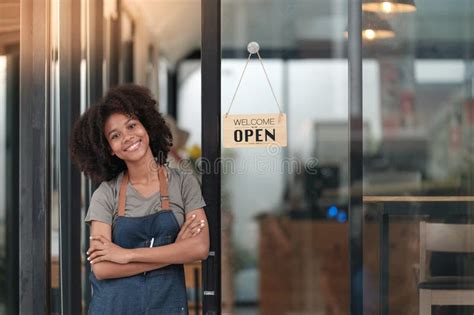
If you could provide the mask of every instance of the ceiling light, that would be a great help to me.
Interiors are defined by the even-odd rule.
[[[381,18],[378,14],[370,12],[364,12],[362,20],[362,36],[363,40],[372,41],[380,39],[386,39],[395,37],[395,33],[387,21]],[[347,28],[344,34],[345,38],[348,39],[348,33]]]
[[[383,13],[399,13],[412,12],[416,11],[416,6],[413,0],[363,0],[362,9],[365,11]]]
[[[369,12],[363,13],[362,30],[362,35],[363,39],[371,41],[379,39],[394,38],[395,34],[393,30],[390,26],[388,22],[375,13]]]

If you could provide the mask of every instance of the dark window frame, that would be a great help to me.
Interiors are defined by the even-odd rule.
[[[202,97],[201,103],[202,135],[202,158],[208,166],[207,170],[202,176],[202,186],[203,196],[206,202],[205,212],[209,223],[210,235],[210,249],[209,258],[202,262],[203,296],[203,314],[221,314],[221,241],[220,237],[221,225],[220,201],[221,183],[220,167],[221,147],[220,131],[221,127],[221,0],[201,0],[201,27],[202,37],[201,70],[202,77],[201,81]]]

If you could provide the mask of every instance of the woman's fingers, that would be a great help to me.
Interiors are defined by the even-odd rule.
[[[189,229],[192,235],[192,232],[196,230],[197,228],[205,226],[204,225],[204,220],[201,220],[201,221],[194,223]]]
[[[106,260],[105,257],[106,256],[102,256],[95,258],[96,259],[90,261],[91,264],[93,264]]]
[[[98,250],[102,250],[106,247],[105,246],[102,242],[96,241],[94,241],[87,251],[86,254],[89,255],[93,253],[94,251]]]
[[[184,235],[183,236],[184,240],[186,238],[193,237],[198,229],[202,229],[204,226],[205,225],[204,220],[201,220],[201,221],[193,223],[186,231]]]
[[[182,230],[186,230],[189,226],[190,225],[193,223],[196,218],[196,217],[194,214],[190,219],[185,221],[181,229]]]
[[[99,250],[94,252],[86,259],[89,260],[92,264],[92,260],[93,262],[95,258],[103,256],[107,253],[106,252],[102,250]]]
[[[198,233],[203,229],[205,225],[204,220],[203,221],[202,219],[200,223],[195,225],[191,230],[191,235],[194,236]]]
[[[179,233],[178,234],[178,238],[182,237],[186,232],[191,223],[195,220],[196,216],[194,214],[190,219],[186,220],[181,228]]]
[[[101,235],[92,235],[94,236],[90,236],[91,244],[89,248],[86,253],[87,255],[91,255],[96,252],[105,249],[105,247],[109,241],[108,239]]]
[[[100,242],[104,244],[104,245],[108,243],[109,241],[108,239],[101,235],[97,235],[93,236],[90,236],[91,241],[92,240],[95,240]]]

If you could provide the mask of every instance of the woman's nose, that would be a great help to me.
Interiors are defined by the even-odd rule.
[[[134,139],[134,135],[131,132],[127,131],[126,132],[124,135],[123,140],[124,138],[124,143],[127,143],[133,140]]]

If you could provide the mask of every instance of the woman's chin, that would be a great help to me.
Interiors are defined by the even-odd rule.
[[[136,163],[141,161],[146,162],[147,160],[147,151],[145,150],[137,150],[139,151],[131,152],[128,154],[124,155],[122,159],[126,162]]]

